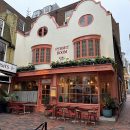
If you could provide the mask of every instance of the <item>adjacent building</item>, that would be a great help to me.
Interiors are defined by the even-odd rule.
[[[9,85],[7,85],[11,83],[11,82],[12,77],[16,74],[16,65],[12,64],[12,60],[13,60],[11,55],[12,55],[15,49],[15,47],[12,43],[11,39],[10,28],[5,21],[1,18],[0,19],[0,89],[1,87],[7,90],[9,89]]]
[[[126,53],[122,52],[122,57],[123,65],[124,73],[125,87],[127,91],[127,93],[130,93],[130,65],[128,61],[125,56],[125,54]]]
[[[11,82],[12,77],[14,77],[16,73],[16,65],[14,65],[14,55],[16,40],[16,36],[17,29],[18,31],[23,33],[24,32],[30,30],[31,26],[30,22],[31,18],[27,17],[27,18],[24,17],[18,12],[3,0],[1,0],[0,3],[0,82],[2,87],[5,88],[9,88],[9,87],[8,83],[12,83]]]

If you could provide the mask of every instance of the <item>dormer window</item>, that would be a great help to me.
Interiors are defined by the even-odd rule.
[[[24,32],[25,30],[25,22],[20,19],[19,18],[18,24],[18,28],[19,30]]]
[[[48,32],[48,31],[47,27],[43,26],[45,27],[41,27],[38,31],[38,36],[42,37],[46,35]]]
[[[65,22],[66,24],[69,20],[73,12],[73,10],[68,10],[70,11],[66,11],[65,14]]]

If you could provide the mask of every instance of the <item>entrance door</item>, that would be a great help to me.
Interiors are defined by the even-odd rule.
[[[49,104],[50,96],[50,84],[43,84],[42,87],[42,104],[46,104],[44,105]]]

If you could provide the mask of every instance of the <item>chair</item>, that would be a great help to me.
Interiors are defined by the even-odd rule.
[[[97,120],[98,122],[98,108],[93,108],[93,109],[88,111],[89,123],[90,121],[90,123],[95,125],[96,123]]]
[[[45,116],[51,116],[53,112],[53,105],[46,105],[46,107],[44,113]]]

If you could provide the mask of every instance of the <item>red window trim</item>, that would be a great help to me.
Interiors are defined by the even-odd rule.
[[[42,37],[46,36],[48,32],[48,28],[45,26],[41,27],[40,27],[37,32],[37,34],[39,37]],[[39,33],[40,29],[42,29],[42,35],[40,36]],[[44,28],[45,30],[46,28],[47,32],[44,36]]]
[[[80,27],[84,27],[92,24],[94,20],[94,18],[92,14],[84,14],[86,15],[82,15],[79,19],[78,23]],[[80,19],[83,17],[85,17],[85,25],[81,25],[80,23]],[[92,16],[92,20],[90,24],[88,24],[87,20],[88,22],[88,17],[86,16],[91,15]]]
[[[48,44],[38,44],[40,45],[36,45],[31,47],[32,51],[32,58],[35,58],[33,59],[32,60],[33,64],[37,65],[40,64],[50,64],[51,62],[51,51],[52,45]],[[46,49],[50,49],[50,62],[47,62],[46,59]],[[41,53],[41,49],[44,48],[45,49],[44,56],[44,62],[42,62],[40,61]],[[39,59],[38,57],[38,62],[36,62],[36,49],[39,49],[39,57],[38,55]]]
[[[94,34],[95,35],[87,35],[76,38],[73,40],[74,48],[74,59],[76,60],[84,58],[96,58],[97,57],[96,54],[96,46],[95,48],[96,42],[94,41],[99,40],[99,45],[100,43],[100,37],[102,36],[98,35]],[[88,39],[89,40],[93,40],[93,48],[94,56],[89,56]],[[87,52],[87,56],[82,56],[82,41],[85,40],[86,40],[87,44],[86,42],[87,46],[86,47]],[[77,53],[76,48],[76,43],[80,42],[78,43],[80,43],[80,56],[81,57],[77,58],[77,54],[76,51]],[[99,49],[99,57],[100,55],[100,47]]]

